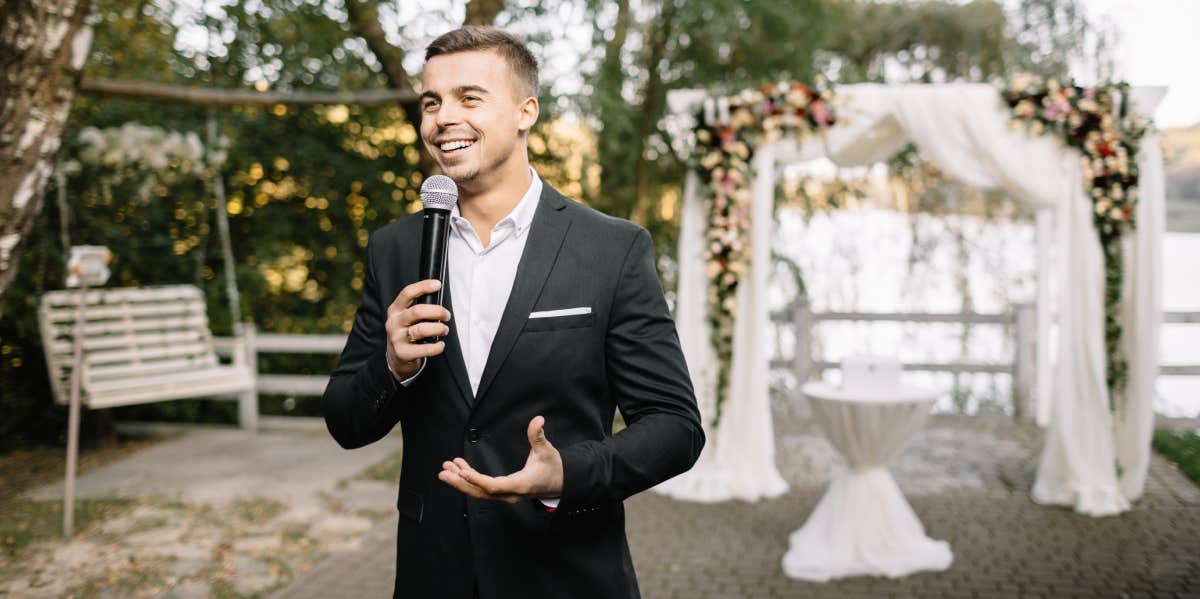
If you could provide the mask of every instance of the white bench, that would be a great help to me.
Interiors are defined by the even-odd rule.
[[[166,400],[239,394],[242,401],[255,401],[255,377],[243,348],[235,348],[232,365],[221,365],[215,354],[203,296],[197,287],[186,285],[137,288],[114,288],[87,290],[82,338],[81,404],[94,409]],[[57,403],[68,403],[79,290],[62,290],[44,294],[39,308],[39,320],[50,381]],[[254,423],[242,421],[243,428],[254,428]]]

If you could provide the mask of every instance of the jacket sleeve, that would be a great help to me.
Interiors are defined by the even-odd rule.
[[[653,260],[653,242],[645,229],[639,227],[625,258],[614,293],[605,349],[607,373],[611,390],[627,426],[617,434],[600,441],[586,441],[560,449],[564,471],[562,502],[558,511],[567,513],[604,503],[616,502],[688,470],[698,458],[705,441],[694,393],[674,322],[669,312]]]
[[[376,239],[373,235],[368,246],[361,300],[345,347],[322,397],[322,410],[329,432],[342,447],[349,449],[365,446],[386,436],[399,420],[400,409],[409,390],[397,383],[386,362],[386,333],[384,325],[388,306],[380,296],[375,270],[377,263],[375,254]]]

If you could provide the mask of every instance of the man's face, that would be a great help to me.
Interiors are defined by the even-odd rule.
[[[514,77],[506,61],[497,53],[490,51],[471,51],[434,56],[426,62],[422,81],[423,91],[420,101],[422,113],[421,134],[424,144],[444,173],[461,186],[470,187],[492,181],[496,175],[504,176],[519,150],[524,151],[522,133],[531,127],[537,116],[537,102],[518,91]]]

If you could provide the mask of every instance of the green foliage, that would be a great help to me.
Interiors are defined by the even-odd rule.
[[[1200,486],[1200,431],[1178,431],[1156,430],[1153,436],[1153,448],[1174,464],[1190,479]]]

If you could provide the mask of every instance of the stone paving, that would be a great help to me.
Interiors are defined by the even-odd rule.
[[[1115,518],[1094,519],[1063,509],[1038,506],[1028,499],[1041,433],[1034,427],[1017,425],[1003,417],[938,416],[892,467],[893,474],[932,538],[949,541],[956,557],[950,570],[895,579],[861,577],[820,584],[789,580],[779,567],[789,532],[800,526],[816,504],[839,461],[833,449],[801,415],[777,415],[779,467],[793,489],[783,497],[754,504],[739,502],[711,505],[681,503],[647,492],[627,500],[627,531],[644,598],[652,599],[920,597],[924,598],[1059,597],[1200,597],[1200,491],[1158,456],[1153,460],[1145,497],[1130,512]],[[365,539],[361,548],[332,558],[271,595],[271,599],[350,597],[368,599],[390,597],[394,570],[394,533],[381,524]]]

